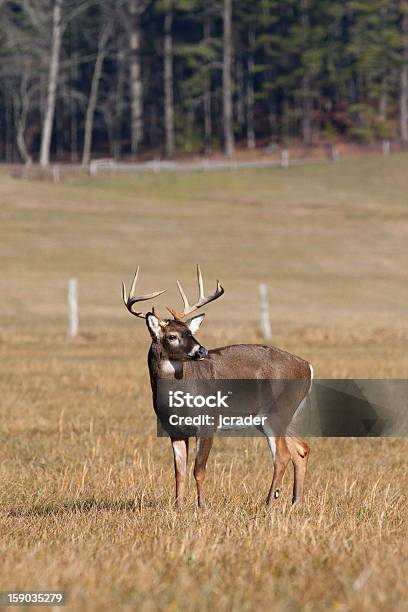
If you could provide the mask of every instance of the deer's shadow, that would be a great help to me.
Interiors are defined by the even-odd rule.
[[[121,499],[113,500],[89,498],[81,500],[75,500],[63,502],[36,504],[29,508],[24,507],[5,510],[4,513],[7,517],[12,518],[34,516],[48,516],[66,514],[79,514],[95,512],[101,512],[122,513],[120,512],[133,513],[139,512],[146,508],[165,506],[165,501],[149,499],[141,496],[130,499]]]

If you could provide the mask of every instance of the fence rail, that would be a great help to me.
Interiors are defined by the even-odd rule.
[[[328,163],[332,160],[326,158],[290,159],[287,155],[280,160],[250,161],[227,160],[223,161],[177,162],[166,161],[156,160],[158,161],[133,163],[117,162],[114,160],[93,160],[90,165],[89,172],[90,176],[95,176],[101,173],[158,173],[165,172],[169,173],[186,172],[213,172],[231,170],[249,169],[276,168],[280,167],[287,168],[292,165],[304,165]]]

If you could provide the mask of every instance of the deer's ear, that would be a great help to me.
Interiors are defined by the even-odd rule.
[[[197,333],[202,323],[205,316],[205,314],[201,314],[186,320],[186,324],[191,332],[193,334]]]
[[[153,340],[157,340],[159,337],[161,333],[161,329],[160,320],[152,313],[148,313],[146,316],[146,323],[149,330],[151,336]]]

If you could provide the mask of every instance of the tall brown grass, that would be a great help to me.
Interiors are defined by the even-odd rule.
[[[209,506],[203,513],[196,510],[194,484],[191,474],[184,509],[174,511],[172,458],[169,441],[156,438],[146,367],[147,333],[143,323],[128,316],[120,302],[120,280],[129,276],[135,263],[142,263],[141,289],[159,289],[181,277],[190,291],[195,292],[193,266],[198,258],[210,286],[218,275],[226,287],[225,300],[210,306],[201,339],[207,347],[239,341],[258,342],[257,281],[269,281],[274,342],[311,360],[319,377],[405,377],[408,370],[407,329],[405,317],[408,221],[405,195],[408,191],[405,155],[391,160],[368,160],[333,167],[210,176],[104,179],[89,183],[76,181],[58,186],[24,183],[1,176],[1,286],[0,525],[0,589],[64,590],[71,610],[298,610],[406,610],[405,560],[408,556],[406,440],[391,439],[313,440],[305,503],[300,507],[290,507],[290,473],[286,478],[282,497],[269,513],[264,504],[271,477],[271,460],[263,439],[218,439],[210,458],[207,482]],[[66,280],[71,274],[80,278],[80,337],[66,340]],[[176,291],[171,290],[165,300],[175,304]]]

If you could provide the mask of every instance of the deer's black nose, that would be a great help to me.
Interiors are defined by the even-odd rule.
[[[196,359],[203,359],[208,355],[208,351],[205,347],[201,346],[200,347],[196,353],[195,354]]]

